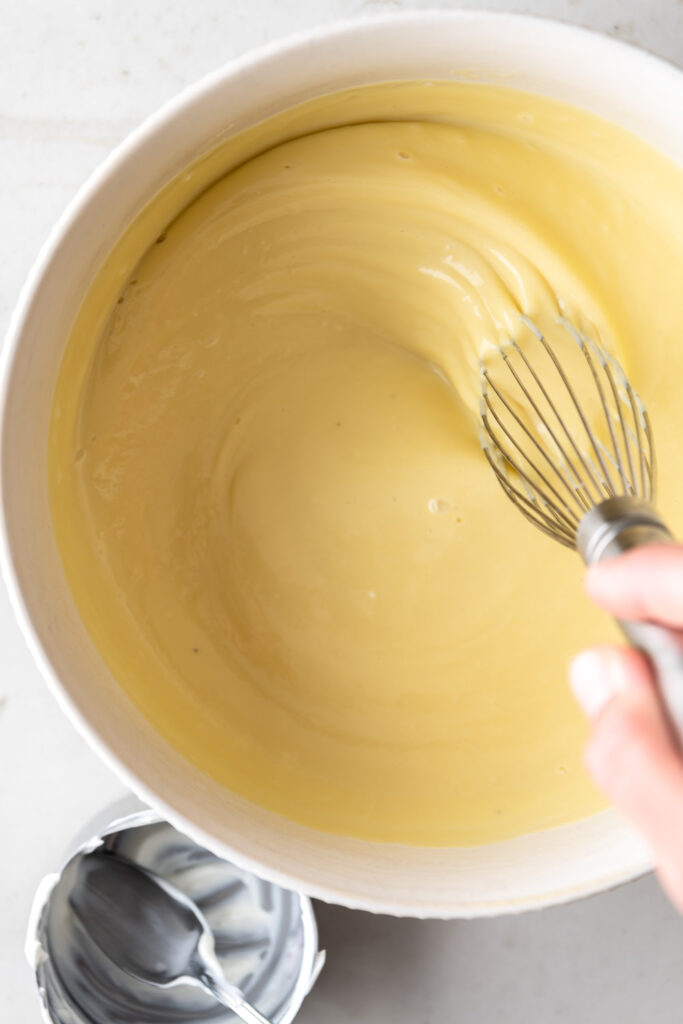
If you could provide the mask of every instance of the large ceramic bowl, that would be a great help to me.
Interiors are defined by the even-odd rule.
[[[278,43],[227,65],[169,103],[120,146],[82,189],[46,243],[24,289],[3,353],[2,466],[3,528],[1,545],[6,579],[26,639],[59,702],[91,744],[134,791],[202,845],[274,881],[343,904],[399,914],[442,917],[484,915],[544,906],[595,892],[642,873],[649,866],[644,847],[613,812],[540,833],[486,846],[433,849],[368,843],[326,835],[281,819],[224,790],[192,767],[152,730],[111,676],[84,629],[66,583],[55,542],[48,505],[46,455],[49,408],[57,371],[70,326],[100,263],[128,225],[160,189],[228,135],[308,98],[354,85],[392,80],[453,78],[504,83],[576,104],[630,129],[683,164],[683,73],[647,55],[589,32],[526,17],[475,12],[427,12],[348,24]]]

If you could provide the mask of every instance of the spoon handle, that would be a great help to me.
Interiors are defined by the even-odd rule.
[[[207,969],[201,972],[199,979],[206,989],[210,991],[220,1003],[232,1010],[246,1024],[273,1024],[254,1007],[246,1001],[241,990],[219,975]]]

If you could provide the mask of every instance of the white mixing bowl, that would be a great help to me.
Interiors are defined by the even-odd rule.
[[[432,849],[369,843],[322,834],[277,817],[224,790],[189,765],[151,729],[114,680],[87,635],[70,594],[57,551],[48,504],[46,454],[49,408],[59,363],[71,325],[98,266],[133,218],[166,183],[227,135],[308,98],[350,86],[392,80],[453,78],[502,83],[577,104],[633,131],[683,165],[683,73],[639,51],[579,29],[527,17],[463,11],[408,14],[343,25],[276,44],[227,65],[169,103],[117,149],[79,193],[47,241],[22,293],[3,352],[2,467],[3,527],[1,543],[5,577],[28,644],[59,702],[94,748],[137,794],[204,846],[276,882],[342,904],[398,914],[441,917],[485,915],[555,904],[612,886],[649,868],[646,850],[613,811],[573,824],[484,847]]]

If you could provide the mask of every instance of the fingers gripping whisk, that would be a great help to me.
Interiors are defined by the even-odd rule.
[[[624,496],[651,503],[655,493],[655,456],[649,419],[645,407],[620,366],[595,338],[561,317],[546,334],[525,317],[519,340],[511,340],[481,364],[481,446],[505,493],[531,522],[566,546],[575,547],[578,527],[586,513],[609,498]]]

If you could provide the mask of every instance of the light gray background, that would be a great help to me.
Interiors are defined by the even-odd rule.
[[[19,288],[49,228],[83,180],[117,142],[166,99],[233,56],[286,33],[339,19],[404,8],[427,8],[434,3],[367,0],[193,0],[176,4],[154,0],[0,0],[0,334],[4,329]],[[317,908],[322,939],[329,952],[328,965],[299,1017],[303,1024],[383,1024],[575,1022],[579,1024],[674,1022],[683,1017],[683,923],[668,905],[650,877],[614,892],[560,909],[484,922],[421,922],[378,917],[325,906]],[[54,868],[71,836],[106,803],[121,796],[124,789],[87,748],[49,696],[30,659],[0,589],[0,1000],[0,1022],[36,1024],[40,1018],[31,975],[22,955],[26,920],[35,886],[42,875]],[[491,0],[484,4],[441,4],[514,10],[548,15],[602,30],[645,47],[683,66],[683,2],[679,0],[540,0],[529,4]]]

